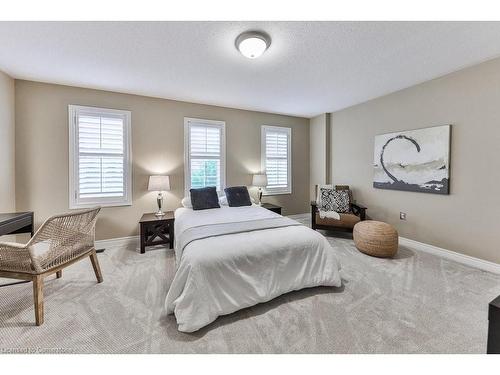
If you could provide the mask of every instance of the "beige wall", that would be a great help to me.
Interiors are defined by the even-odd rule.
[[[310,127],[310,184],[310,200],[316,200],[316,185],[331,184],[331,113],[325,113],[312,118],[311,118],[309,123]]]
[[[18,210],[34,210],[37,223],[55,213],[68,211],[68,104],[75,104],[127,110],[132,111],[133,204],[128,207],[104,208],[97,223],[96,239],[104,239],[135,235],[138,231],[138,220],[143,213],[155,211],[155,193],[147,191],[148,175],[153,174],[170,174],[172,190],[166,194],[166,209],[179,208],[184,189],[183,148],[183,117],[193,117],[226,121],[226,173],[227,185],[251,185],[251,174],[260,171],[260,128],[262,124],[292,127],[292,158],[293,194],[263,197],[265,201],[282,205],[286,214],[302,213],[308,211],[309,191],[309,128],[307,119],[211,106],[80,88],[16,80],[16,175],[17,181],[16,198]]]
[[[310,198],[311,200],[315,199],[315,185],[320,184],[326,184],[327,174],[327,114],[322,114],[310,119],[309,127],[310,137],[310,151],[309,155],[310,161]]]
[[[355,198],[369,207],[368,213],[372,218],[386,221],[395,225],[402,236],[483,259],[500,263],[500,144],[500,59],[496,59],[408,89],[355,106],[332,114],[332,170],[333,182],[350,184],[354,188]],[[372,184],[373,147],[375,135],[397,131],[452,123],[451,166],[451,194],[447,196],[419,193],[373,189]],[[399,221],[399,211],[407,212],[407,221]]]
[[[0,212],[11,212],[15,211],[15,124],[14,79],[5,74],[0,71]]]

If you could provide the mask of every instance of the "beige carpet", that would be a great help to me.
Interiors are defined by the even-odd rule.
[[[90,261],[83,261],[67,269],[61,279],[47,279],[45,293],[45,325],[35,327],[31,284],[0,288],[0,352],[105,353],[484,353],[486,348],[488,302],[500,293],[500,276],[474,269],[429,255],[401,248],[396,259],[377,259],[358,253],[350,239],[327,237],[337,252],[342,265],[343,288],[315,288],[287,294],[267,303],[255,306],[221,318],[193,335],[177,332],[175,318],[164,314],[164,300],[174,272],[174,256],[172,250],[156,249],[141,255],[132,249],[112,248],[99,255],[105,283],[96,284]]]

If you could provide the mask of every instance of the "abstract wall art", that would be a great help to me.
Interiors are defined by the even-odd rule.
[[[449,194],[451,125],[444,125],[435,127],[384,134],[375,136],[374,159],[374,175],[373,186],[376,188],[442,194]]]

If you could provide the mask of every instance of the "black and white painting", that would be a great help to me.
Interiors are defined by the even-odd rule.
[[[449,194],[450,146],[451,125],[441,126],[379,135],[375,136],[374,159],[374,180],[373,184],[374,188],[445,194]]]

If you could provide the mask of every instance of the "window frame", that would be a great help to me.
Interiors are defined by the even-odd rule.
[[[261,125],[261,173],[265,173],[267,176],[266,161],[266,136],[267,130],[278,131],[286,134],[288,139],[287,146],[287,186],[283,188],[270,188],[266,186],[263,192],[264,196],[292,194],[292,150],[291,146],[292,140],[292,127],[277,126],[265,125]]]
[[[132,206],[132,164],[131,119],[131,111],[78,105],[68,105],[69,127],[69,209],[76,209],[93,207],[98,205],[104,207]],[[107,115],[120,116],[124,116],[124,131],[123,135],[124,141],[123,161],[124,169],[124,197],[118,197],[79,198],[79,157],[80,157],[77,127],[78,123],[77,119],[80,112],[103,116]]]
[[[191,188],[191,163],[190,140],[190,122],[198,124],[203,124],[209,127],[219,128],[221,131],[221,138],[220,167],[220,188],[217,192],[221,194],[226,186],[226,133],[225,128],[226,124],[225,121],[217,120],[212,120],[189,117],[184,117],[184,192],[187,197]]]

